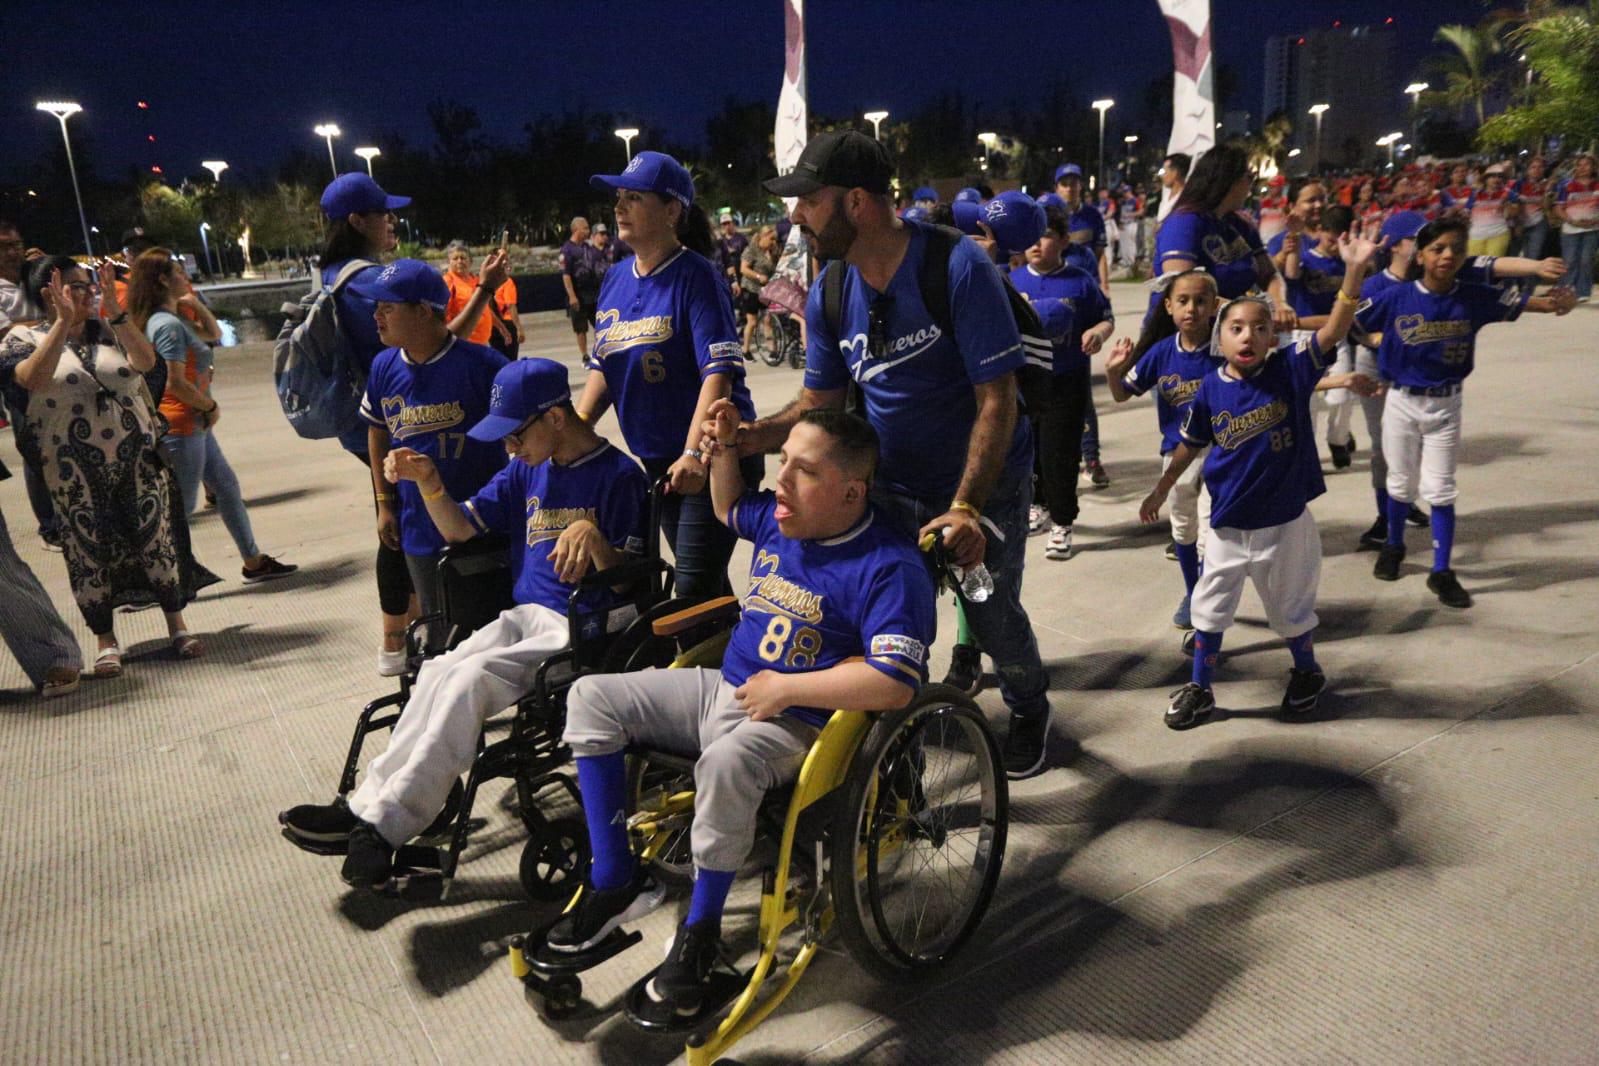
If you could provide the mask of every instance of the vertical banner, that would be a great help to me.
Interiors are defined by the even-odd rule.
[[[805,45],[803,0],[782,0],[784,8],[785,44],[784,75],[777,107],[774,143],[774,155],[778,174],[784,174],[793,169],[807,141],[808,120],[805,71]]]
[[[1170,31],[1174,64],[1173,123],[1167,149],[1168,154],[1183,153],[1195,158],[1214,145],[1216,128],[1209,0],[1158,0]],[[1163,203],[1163,213],[1171,205]]]

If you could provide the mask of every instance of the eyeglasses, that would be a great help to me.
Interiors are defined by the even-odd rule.
[[[92,295],[96,290],[95,286],[90,283],[84,282],[67,282],[64,286],[77,294],[86,295]]]
[[[872,358],[884,358],[887,354],[887,318],[892,306],[892,298],[885,295],[877,298],[868,306],[868,331],[867,338],[869,351]]]
[[[523,435],[547,413],[546,411],[533,416],[511,433],[506,434],[505,439],[513,442],[516,447],[521,448]]]

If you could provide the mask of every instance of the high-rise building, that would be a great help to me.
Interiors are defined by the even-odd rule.
[[[1392,26],[1336,26],[1293,36],[1272,37],[1266,42],[1263,120],[1280,110],[1289,115],[1294,127],[1293,143],[1302,149],[1306,163],[1315,164],[1316,121],[1307,110],[1318,102],[1330,105],[1322,117],[1321,162],[1329,166],[1354,166],[1370,160],[1377,151],[1374,140],[1392,130],[1403,128],[1405,109],[1397,60],[1397,36]]]

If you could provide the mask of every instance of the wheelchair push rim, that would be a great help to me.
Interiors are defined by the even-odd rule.
[[[839,930],[856,961],[883,977],[940,966],[960,950],[981,922],[998,880],[1006,838],[1009,798],[997,745],[980,711],[964,694],[943,686],[931,686],[912,704],[879,720],[858,753],[841,819],[832,836],[830,875]]]

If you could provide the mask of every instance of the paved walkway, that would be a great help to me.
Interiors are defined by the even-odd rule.
[[[1457,567],[1478,605],[1452,613],[1426,594],[1419,565],[1391,586],[1370,579],[1371,556],[1352,550],[1371,513],[1364,450],[1314,507],[1325,545],[1320,655],[1335,684],[1317,721],[1289,727],[1271,719],[1289,663],[1249,592],[1218,678],[1219,720],[1183,735],[1159,724],[1165,696],[1187,673],[1169,618],[1181,579],[1133,512],[1159,470],[1147,402],[1116,409],[1098,388],[1110,488],[1088,493],[1074,560],[1050,563],[1031,545],[1026,598],[1056,684],[1052,770],[1015,788],[1004,876],[980,940],[952,970],[919,986],[877,986],[840,954],[824,955],[786,1007],[734,1052],[742,1062],[1590,1063],[1599,1058],[1599,735],[1599,634],[1599,492],[1592,477],[1599,380],[1589,369],[1599,312],[1586,307],[1558,322],[1543,316],[1485,333],[1466,417]],[[245,486],[260,544],[303,567],[295,581],[243,587],[231,544],[214,513],[195,519],[197,552],[228,581],[207,591],[189,615],[210,651],[193,664],[170,660],[159,615],[118,616],[128,670],[48,708],[31,697],[14,662],[0,655],[0,773],[13,813],[0,857],[0,1062],[668,1062],[681,1045],[646,1038],[606,1011],[554,1026],[539,1019],[504,966],[502,942],[550,911],[526,903],[515,879],[521,836],[497,787],[478,804],[487,818],[447,904],[346,893],[333,862],[297,852],[275,835],[278,809],[331,795],[356,709],[389,687],[372,673],[377,629],[369,497],[355,464],[330,445],[296,440],[274,407],[265,345],[220,354],[221,438]],[[60,557],[39,550],[18,478],[0,489],[0,503],[22,551],[63,609],[72,606]],[[644,925],[650,942],[589,976],[589,999],[605,1006],[660,952],[674,916],[662,910]],[[794,391],[797,373],[752,367],[756,405],[770,411]],[[544,316],[531,328],[533,351],[574,356],[565,326]],[[755,896],[748,884],[736,892],[730,929],[746,928]],[[1118,284],[1115,302],[1131,324],[1142,293]],[[9,433],[0,456],[16,467]]]

